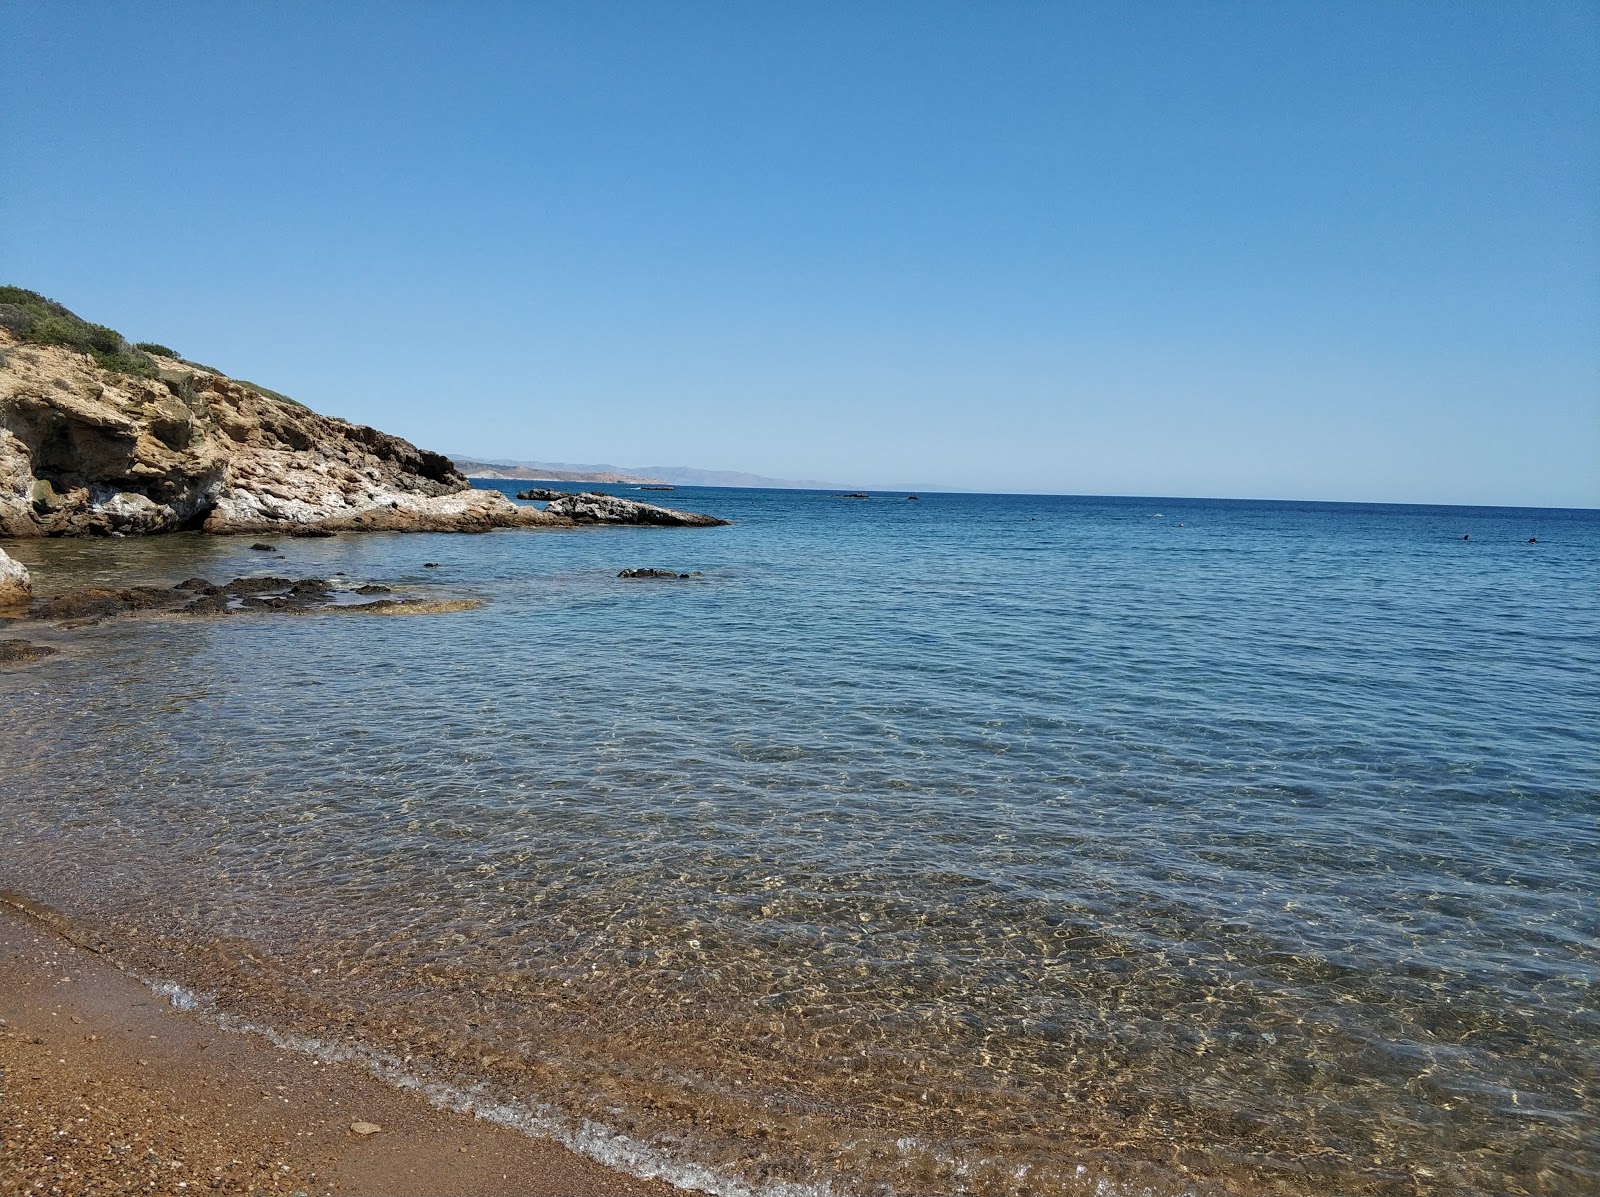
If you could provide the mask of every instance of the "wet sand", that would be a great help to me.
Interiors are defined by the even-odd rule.
[[[544,1195],[667,1195],[680,1190],[616,1173],[556,1145],[432,1106],[418,1096],[391,1088],[350,1065],[326,1066],[253,1035],[228,1032],[180,1010],[116,967],[114,957],[85,950],[31,917],[0,907],[0,1194],[297,1194],[381,1194],[387,1197],[540,1197]],[[382,1130],[365,1136],[351,1131],[352,1122],[376,1123]]]

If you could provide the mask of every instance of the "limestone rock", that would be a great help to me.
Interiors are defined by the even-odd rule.
[[[707,515],[673,510],[598,492],[586,492],[581,494],[568,494],[547,504],[544,514],[550,517],[562,517],[576,524],[657,525],[666,526],[724,526],[726,521]]]
[[[25,605],[32,598],[32,586],[30,573],[23,565],[9,557],[4,551],[0,549],[0,607]]]

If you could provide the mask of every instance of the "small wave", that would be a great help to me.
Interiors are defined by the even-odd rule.
[[[175,1009],[200,1014],[225,1031],[259,1035],[275,1046],[307,1055],[326,1065],[352,1064],[390,1086],[418,1094],[437,1108],[471,1116],[535,1138],[550,1140],[605,1166],[642,1179],[659,1180],[680,1189],[707,1193],[717,1197],[849,1197],[828,1184],[799,1184],[777,1181],[753,1186],[716,1168],[683,1160],[589,1120],[570,1118],[545,1103],[502,1101],[487,1097],[478,1086],[463,1087],[432,1080],[409,1071],[399,1058],[355,1045],[332,1043],[317,1038],[283,1033],[269,1026],[217,1010],[214,996],[191,990],[172,981],[140,978],[154,993],[167,999]]]
[[[173,1008],[181,1011],[192,1012],[210,1008],[213,1004],[212,999],[207,995],[198,994],[174,982],[168,981],[148,983],[154,993],[167,999]]]

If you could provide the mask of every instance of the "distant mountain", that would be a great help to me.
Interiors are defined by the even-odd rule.
[[[587,465],[498,459],[487,461],[454,455],[452,460],[468,477],[611,483],[662,483],[691,486],[793,489],[834,489],[833,484],[815,480],[788,480],[735,471],[705,470],[681,466],[618,467],[605,464]]]

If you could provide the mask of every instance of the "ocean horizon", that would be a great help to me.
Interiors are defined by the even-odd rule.
[[[2,673],[0,882],[111,941],[137,973],[200,1012],[565,1144],[617,1168],[717,1194],[1424,1194],[1575,1193],[1599,1185],[1600,830],[1600,510],[951,492],[837,492],[561,483],[712,513],[725,529],[592,528],[286,539],[268,566],[243,538],[194,536],[7,542],[41,592],[265,572],[478,601],[476,609],[394,619],[266,615],[118,620],[76,630],[46,662]],[[628,581],[629,567],[691,576]],[[514,496],[527,482],[477,482]]]

